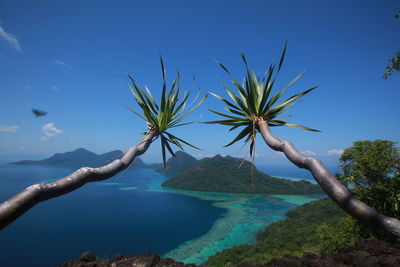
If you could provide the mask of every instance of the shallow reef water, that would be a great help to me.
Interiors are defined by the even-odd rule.
[[[176,193],[202,199],[203,200],[212,201],[212,206],[225,209],[226,213],[220,218],[216,220],[209,231],[203,236],[187,241],[176,248],[162,255],[186,263],[192,263],[200,265],[206,261],[211,256],[218,252],[231,247],[243,244],[255,242],[257,232],[274,222],[284,219],[286,212],[295,207],[323,197],[320,195],[270,195],[236,194],[209,192],[205,192],[182,190],[177,190],[160,187],[161,181],[153,180],[148,187],[147,191],[160,191]]]

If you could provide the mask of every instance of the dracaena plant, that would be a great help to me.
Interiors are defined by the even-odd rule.
[[[120,159],[116,159],[112,162],[98,168],[82,167],[69,175],[54,182],[37,184],[31,186],[22,191],[8,200],[0,204],[0,230],[6,227],[38,203],[69,193],[81,187],[87,183],[105,180],[128,168],[135,160],[139,156],[146,152],[151,143],[159,136],[161,139],[161,143],[164,166],[166,165],[166,148],[173,156],[174,154],[171,148],[171,144],[183,149],[182,144],[186,144],[195,148],[198,148],[168,132],[169,129],[187,124],[182,122],[186,117],[205,101],[207,94],[195,104],[200,94],[198,94],[192,104],[186,105],[190,94],[185,92],[182,99],[179,98],[180,84],[179,72],[177,77],[173,82],[170,90],[167,93],[166,82],[166,73],[162,59],[160,57],[163,79],[163,85],[160,104],[155,101],[147,86],[144,91],[134,80],[130,75],[133,87],[130,88],[134,96],[136,103],[141,107],[143,114],[138,113],[132,109],[126,106],[131,111],[146,121],[148,125],[148,130],[140,143],[129,148]]]
[[[294,164],[299,167],[309,170],[317,182],[325,192],[332,200],[349,214],[363,223],[368,225],[388,232],[400,238],[400,221],[396,218],[384,216],[353,196],[323,164],[320,160],[311,157],[307,157],[300,153],[291,142],[277,138],[271,132],[270,127],[279,126],[287,126],[294,127],[310,131],[317,131],[317,130],[296,124],[288,122],[286,118],[280,117],[287,112],[289,108],[297,103],[302,97],[315,89],[314,87],[292,96],[282,101],[281,99],[284,92],[297,80],[301,77],[303,73],[299,75],[280,91],[272,95],[271,93],[275,83],[276,78],[282,66],[286,50],[286,43],[278,66],[271,65],[263,78],[258,78],[254,71],[249,70],[245,56],[242,53],[242,58],[246,67],[247,75],[241,84],[232,78],[232,82],[237,90],[237,94],[225,84],[224,86],[231,100],[225,99],[215,94],[212,94],[227,105],[226,109],[230,114],[221,113],[213,110],[211,111],[224,117],[224,120],[206,122],[231,126],[231,130],[241,127],[245,127],[227,146],[231,145],[245,138],[246,143],[250,141],[250,151],[254,164],[254,148],[256,131],[259,131],[266,144],[275,151],[283,152],[286,157]],[[218,64],[229,74],[228,69],[220,63]]]
[[[274,94],[272,93],[275,82],[284,60],[287,45],[285,44],[278,67],[271,65],[268,70],[262,78],[257,77],[254,71],[249,69],[245,55],[241,52],[241,56],[246,68],[247,75],[242,82],[239,82],[231,76],[230,71],[221,63],[217,61],[221,68],[230,75],[233,86],[236,88],[236,94],[227,84],[222,84],[231,100],[228,100],[214,93],[209,93],[211,94],[226,104],[225,110],[229,112],[228,114],[215,111],[210,109],[210,111],[225,118],[221,120],[204,122],[210,124],[219,124],[231,126],[230,131],[240,127],[244,127],[234,139],[224,147],[229,146],[245,138],[245,143],[250,142],[250,155],[253,156],[255,148],[255,137],[257,129],[257,121],[262,120],[267,121],[269,126],[287,126],[294,127],[310,131],[319,131],[314,129],[293,123],[288,122],[289,116],[283,117],[293,105],[299,102],[302,97],[317,88],[316,86],[302,92],[294,95],[282,101],[282,97],[285,91],[297,80],[305,73],[301,73],[289,83],[281,90]]]
[[[183,97],[179,98],[180,90],[180,77],[179,70],[176,77],[173,81],[169,90],[167,90],[166,75],[166,70],[162,59],[160,56],[160,61],[163,81],[161,97],[161,101],[157,103],[146,85],[144,89],[140,87],[131,75],[128,75],[132,83],[130,89],[136,102],[144,113],[140,114],[131,108],[127,106],[126,107],[135,114],[146,121],[148,126],[148,130],[154,132],[156,136],[160,138],[161,142],[161,147],[164,167],[166,167],[166,150],[175,157],[171,145],[174,145],[183,151],[182,143],[197,149],[199,148],[174,135],[167,130],[177,127],[194,123],[192,122],[188,122],[184,123],[183,120],[203,103],[207,97],[207,95],[199,99],[200,92],[198,92],[193,101],[188,105],[188,99],[190,95],[190,91],[184,90]]]

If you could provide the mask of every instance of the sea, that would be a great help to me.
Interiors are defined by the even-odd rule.
[[[259,195],[218,193],[168,189],[160,186],[169,176],[150,169],[130,169],[102,182],[89,183],[77,190],[66,195],[40,203],[0,232],[0,266],[56,266],[64,260],[75,259],[84,251],[94,251],[98,257],[110,259],[119,254],[138,254],[150,252],[188,263],[203,264],[210,256],[227,248],[242,244],[256,242],[256,233],[272,223],[285,219],[285,213],[297,206],[324,197],[324,195],[295,196],[291,195]],[[61,167],[0,164],[0,202],[5,201],[32,184],[52,182],[65,176],[76,169]],[[312,177],[301,170],[288,168],[265,166],[257,168],[273,176],[295,180],[303,179],[313,182]]]

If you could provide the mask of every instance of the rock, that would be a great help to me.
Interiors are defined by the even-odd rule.
[[[94,252],[89,251],[82,253],[80,256],[80,260],[86,262],[92,262],[96,260],[96,254]]]
[[[177,262],[170,258],[165,258],[161,259],[158,255],[150,253],[146,253],[141,255],[132,254],[122,255],[117,255],[111,260],[100,259],[96,259],[95,253],[91,252],[84,252],[78,260],[70,260],[62,262],[58,267],[133,267],[131,266],[138,267],[197,267],[193,264],[185,264],[181,262]]]
[[[333,266],[338,267],[363,266],[367,267],[384,266],[391,266],[396,267],[400,266],[400,246],[373,239],[359,239],[354,248],[347,248],[341,249],[337,254],[327,254],[320,256],[310,253],[305,253],[302,258],[297,257],[290,255],[286,255],[279,259],[274,259],[264,264],[255,264],[247,263],[239,264],[238,267],[329,267]],[[59,267],[133,267],[197,267],[193,264],[185,264],[181,262],[177,262],[170,258],[161,258],[157,255],[151,253],[147,253],[140,255],[133,254],[116,256],[111,260],[97,259],[95,253],[89,251],[83,253],[78,260],[70,260],[62,262]],[[230,263],[226,266],[233,266]]]

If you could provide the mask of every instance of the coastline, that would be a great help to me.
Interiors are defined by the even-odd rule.
[[[194,239],[187,241],[161,256],[164,257],[170,257],[175,260],[184,262],[186,264],[193,263],[197,265],[201,265],[212,255],[225,249],[235,246],[243,244],[256,242],[256,233],[274,222],[285,219],[285,213],[295,207],[317,199],[321,199],[321,195],[272,195],[250,194],[239,194],[182,190],[160,187],[164,179],[154,179],[148,186],[147,191],[159,191],[185,195],[212,202],[212,206],[225,209],[226,213],[220,218],[216,220],[209,231],[204,235]]]

